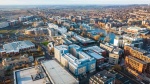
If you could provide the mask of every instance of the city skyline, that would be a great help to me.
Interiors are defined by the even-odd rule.
[[[99,5],[112,4],[112,5],[115,4],[122,4],[120,5],[129,4],[150,4],[150,0],[135,0],[137,1],[133,0],[122,0],[124,1],[118,0],[82,0],[84,1],[78,0],[59,0],[55,1],[51,0],[43,0],[45,1],[41,0],[36,1],[38,0],[31,0],[33,1],[29,0],[0,0],[1,4],[0,2],[0,5],[86,5],[95,4]]]

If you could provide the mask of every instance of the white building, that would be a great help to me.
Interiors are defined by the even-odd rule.
[[[61,59],[62,54],[64,54],[69,53],[68,46],[64,45],[58,45],[60,46],[55,46],[54,49],[54,56],[60,63]]]
[[[49,28],[52,28],[57,29],[58,27],[58,26],[52,23],[48,23]]]
[[[0,22],[0,28],[4,28],[9,26],[9,23],[7,22]]]
[[[21,50],[25,50],[30,49],[35,47],[35,43],[34,45],[31,41],[15,41],[17,42],[8,43],[3,45],[3,50],[5,53],[12,54],[16,54],[20,52]]]

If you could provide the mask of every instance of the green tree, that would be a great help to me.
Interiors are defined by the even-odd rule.
[[[38,51],[41,51],[42,49],[39,45],[38,47]]]

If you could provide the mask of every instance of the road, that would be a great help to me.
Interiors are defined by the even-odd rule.
[[[43,50],[45,54],[45,58],[49,60],[53,58],[52,57],[48,51],[48,48],[45,46],[41,44],[38,44],[42,47],[42,51]]]

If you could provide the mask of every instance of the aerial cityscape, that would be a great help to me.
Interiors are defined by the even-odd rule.
[[[76,0],[55,0],[57,1],[49,0],[6,0],[4,1],[0,0],[0,84],[150,84],[150,0],[83,0],[84,1]]]

